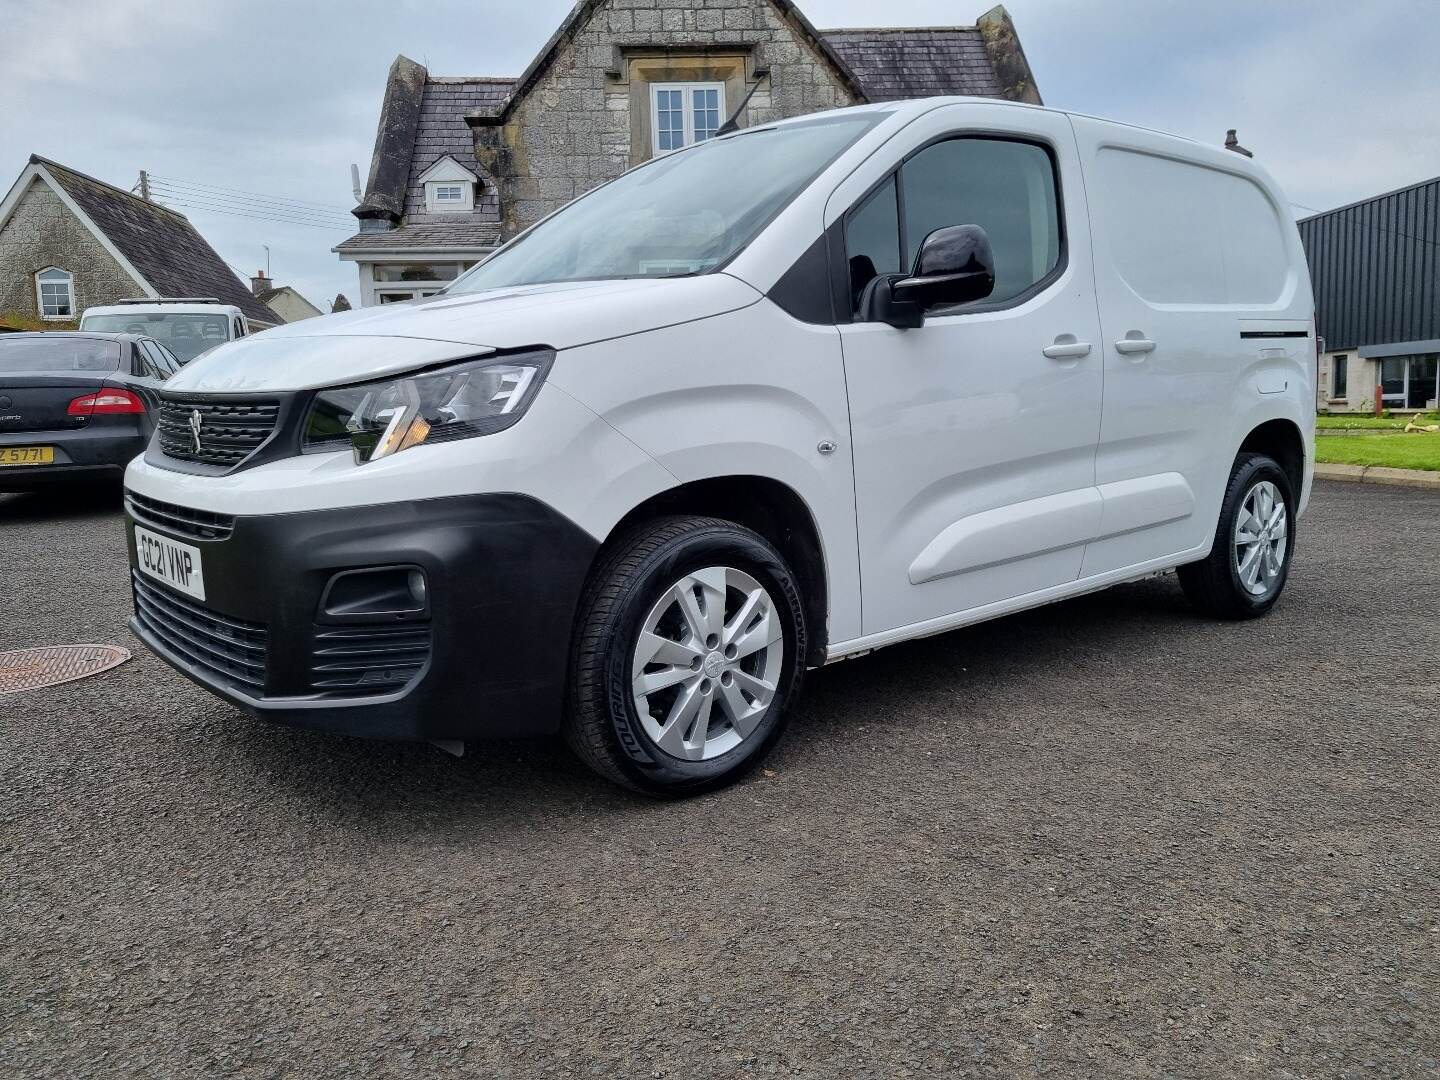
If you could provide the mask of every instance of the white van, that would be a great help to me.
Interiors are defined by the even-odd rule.
[[[161,341],[184,365],[215,346],[249,335],[262,327],[252,327],[240,307],[222,303],[216,298],[140,298],[119,301],[114,304],[87,308],[82,315],[79,330],[140,334]]]
[[[309,320],[224,346],[167,383],[156,440],[127,474],[136,635],[180,671],[246,711],[294,725],[438,743],[562,731],[587,763],[621,783],[661,796],[697,792],[736,778],[778,740],[807,668],[1177,567],[1186,593],[1202,611],[1228,619],[1263,615],[1281,595],[1312,480],[1314,333],[1305,259],[1282,194],[1256,162],[1218,148],[1064,112],[976,99],[932,99],[855,108],[744,130],[652,161],[557,211],[431,299]]]

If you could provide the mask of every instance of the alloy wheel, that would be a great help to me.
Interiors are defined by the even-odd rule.
[[[1288,520],[1285,502],[1275,484],[1269,480],[1259,482],[1248,491],[1240,506],[1234,525],[1234,563],[1242,586],[1255,598],[1264,598],[1277,587],[1288,551]]]
[[[689,572],[663,592],[643,620],[631,658],[632,697],[645,732],[662,751],[682,760],[699,761],[713,759],[739,746],[760,726],[770,709],[780,678],[784,655],[784,632],[770,593],[753,576],[734,568],[715,566]]]

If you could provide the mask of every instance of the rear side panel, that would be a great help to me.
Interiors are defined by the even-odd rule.
[[[1096,482],[1102,492],[1124,493],[1107,512],[1133,526],[1122,532],[1107,526],[1086,553],[1082,578],[1170,556],[1199,558],[1209,550],[1224,488],[1238,448],[1252,428],[1271,419],[1288,419],[1306,439],[1313,422],[1313,308],[1303,250],[1282,196],[1262,169],[1239,155],[1142,130],[1074,116],[1074,130],[1085,169],[1094,237],[1097,297],[1103,331],[1105,386]]]

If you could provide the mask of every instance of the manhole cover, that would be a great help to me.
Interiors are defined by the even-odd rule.
[[[130,651],[116,646],[91,644],[32,648],[0,653],[0,694],[24,692],[80,679],[114,668],[130,658]]]

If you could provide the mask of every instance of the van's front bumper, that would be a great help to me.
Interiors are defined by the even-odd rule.
[[[130,628],[153,651],[197,683],[253,715],[293,725],[385,739],[457,740],[544,734],[558,729],[575,610],[597,543],[589,534],[543,503],[522,494],[486,494],[293,513],[204,520],[198,533],[177,507],[127,500],[127,534],[137,609]],[[424,574],[428,608],[405,617],[326,613],[321,607],[326,588],[340,572],[391,567],[416,568]],[[138,571],[134,531],[139,526],[200,550],[205,599],[188,597]],[[353,685],[335,689],[335,671],[354,676]],[[203,531],[226,532],[224,539],[203,539]]]

